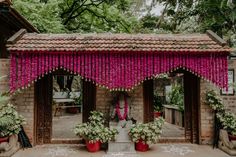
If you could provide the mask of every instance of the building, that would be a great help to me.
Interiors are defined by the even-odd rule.
[[[213,139],[214,117],[212,110],[204,102],[204,96],[207,89],[215,89],[227,87],[228,78],[227,80],[228,65],[227,61],[230,49],[222,39],[212,32],[208,30],[207,34],[191,34],[187,35],[175,34],[176,35],[164,34],[149,35],[141,34],[137,35],[117,34],[89,34],[85,35],[75,34],[41,34],[29,33],[25,30],[20,30],[8,40],[8,44],[11,57],[10,84],[10,88],[13,93],[18,90],[22,91],[14,96],[14,100],[19,112],[27,118],[26,130],[33,144],[37,144],[52,143],[52,75],[56,73],[74,75],[79,75],[83,77],[83,121],[87,121],[89,112],[95,109],[104,112],[105,114],[109,113],[109,104],[111,103],[112,95],[110,91],[127,91],[128,95],[133,98],[133,104],[132,117],[140,122],[147,122],[153,120],[153,77],[158,74],[176,71],[180,71],[184,73],[185,99],[185,135],[186,141],[193,143],[206,144],[211,144]],[[234,110],[233,106],[228,104],[236,98],[229,96],[224,96],[226,103],[228,109]],[[233,62],[229,61],[229,67],[235,67]]]

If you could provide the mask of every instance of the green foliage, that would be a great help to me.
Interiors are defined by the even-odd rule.
[[[91,115],[89,118],[89,122],[76,125],[75,129],[74,130],[75,134],[80,137],[93,143],[93,142],[100,141],[101,143],[105,143],[109,141],[114,140],[116,135],[118,134],[118,131],[115,129],[111,129],[107,127],[104,126],[104,117],[103,113],[97,111],[93,111],[92,110]]]
[[[225,129],[230,133],[233,135],[236,135],[236,117],[233,113],[227,112],[223,113],[217,113],[217,117],[221,123],[224,129]]]
[[[62,20],[60,17],[60,10],[59,6],[62,2],[62,0],[48,0],[48,3],[40,2],[40,0],[13,0],[14,7],[28,20],[41,32],[48,33],[56,33],[65,32],[66,30],[64,27],[63,23],[62,25]]]
[[[206,96],[206,102],[205,100],[206,104],[207,104],[214,110],[218,112],[221,112],[225,110],[224,107],[224,106],[221,99],[219,98],[213,90],[209,90],[211,91],[207,91]]]
[[[129,0],[99,0],[95,1],[91,0],[48,0],[44,1],[40,0],[14,0],[13,3],[15,8],[25,17],[41,32],[49,33],[72,32],[78,32],[82,33],[91,32],[131,32],[135,29],[133,29],[136,25],[137,18],[131,15],[129,9],[131,4]]]
[[[164,123],[164,120],[161,116],[160,118],[156,118],[153,122],[151,122],[144,124],[143,123],[135,124],[132,127],[129,132],[129,134],[133,142],[139,142],[137,141],[142,140],[146,143],[149,144],[156,143],[160,136],[162,132],[162,127]]]
[[[222,101],[213,90],[211,90],[206,92],[206,104],[207,104],[217,113],[216,116],[219,121],[224,129],[226,129],[230,134],[235,135],[236,135],[236,116],[232,113],[226,111],[222,102]]]
[[[184,110],[184,93],[183,88],[179,83],[178,85],[177,83],[173,85],[172,88],[171,92],[169,93],[170,101],[171,104],[174,105],[178,106],[179,110],[183,112]]]
[[[163,109],[163,107],[161,97],[156,94],[154,94],[154,110],[157,111],[161,112]]]
[[[21,129],[20,127],[24,122],[24,118],[20,115],[19,115],[15,109],[15,107],[11,104],[7,104],[3,103],[3,105],[1,102],[0,107],[0,128],[1,132],[0,133],[0,137],[11,136],[9,135],[17,134],[19,133]]]

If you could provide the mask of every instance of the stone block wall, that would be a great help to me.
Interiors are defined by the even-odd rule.
[[[16,93],[17,94],[12,95],[11,102],[12,104],[16,106],[17,111],[26,119],[26,123],[24,126],[24,128],[32,143],[33,142],[34,130],[34,87],[29,87],[31,88],[26,89]],[[0,77],[4,76],[0,81],[0,91],[3,92],[8,91],[9,89],[9,83],[10,65],[10,60],[8,59],[0,59]]]
[[[0,80],[0,92],[5,92],[9,90],[9,77],[10,71],[9,73],[10,69],[10,60],[8,59],[0,59],[0,77],[4,77]]]
[[[207,81],[203,80],[201,80],[200,85],[200,143],[203,144],[212,144],[213,140],[214,122],[214,116],[213,111],[205,102],[205,97],[206,91],[213,89],[218,91],[217,87],[216,87]]]
[[[201,88],[200,95],[200,133],[201,143],[204,144],[210,144],[213,142],[214,120],[214,114],[212,110],[209,106],[204,103],[206,91],[210,90],[214,90],[223,101],[223,103],[225,106],[226,110],[227,110],[235,114],[236,114],[236,94],[232,95],[221,95],[220,93],[220,89],[211,83],[207,81],[203,80],[201,80],[200,87]],[[236,78],[236,60],[229,60],[228,63],[229,69],[234,69],[235,73],[233,74],[235,75],[234,78]]]
[[[143,122],[144,119],[143,118],[144,114],[143,107],[144,106],[143,101],[144,103],[143,96],[143,89],[142,85],[140,85],[136,87],[132,91],[128,92],[128,94],[131,98],[131,116],[139,122]],[[103,112],[107,117],[109,116],[111,108],[113,97],[114,99],[114,92],[110,92],[109,90],[103,88],[97,87],[96,102],[96,110]]]
[[[33,145],[34,141],[34,86],[32,86],[28,88],[16,93],[12,98],[12,103],[16,106],[17,110],[26,120],[26,124],[23,126],[25,131]]]
[[[233,95],[221,95],[221,97],[225,106],[226,109],[231,112],[235,114],[236,114],[236,93]],[[236,81],[236,60],[229,60],[228,63],[229,63],[228,65],[229,67],[227,68],[231,69],[234,69],[234,80],[235,78],[234,84]],[[219,89],[218,92],[220,92]]]

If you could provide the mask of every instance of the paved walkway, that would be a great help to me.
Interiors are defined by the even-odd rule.
[[[64,113],[62,114],[64,115],[60,116],[53,117],[52,132],[52,138],[57,139],[74,139],[79,138],[74,134],[73,130],[77,123],[82,123],[82,115],[81,113],[77,114],[69,114]]]
[[[180,138],[180,137],[185,138],[185,131],[183,127],[178,127],[180,126],[175,125],[165,122],[163,126],[162,131],[161,137],[163,138],[167,137],[171,137]]]
[[[155,144],[157,145],[152,145],[150,150],[147,152],[138,152],[138,156],[141,157],[231,157],[218,149],[214,149],[213,150],[211,146],[202,145],[186,144]],[[88,153],[84,146],[80,145],[43,145],[41,146],[37,146],[31,149],[21,150],[16,153],[13,157],[102,157],[106,154],[105,151],[101,151],[94,153]],[[119,155],[114,155],[114,157],[122,157],[121,154]],[[124,157],[128,157],[127,155]]]

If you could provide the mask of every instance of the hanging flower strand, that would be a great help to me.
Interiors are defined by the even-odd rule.
[[[123,116],[121,115],[120,108],[120,101],[119,100],[121,99],[118,99],[118,101],[116,105],[116,113],[120,121],[121,120],[125,120],[127,116],[128,110],[128,106],[127,99],[128,98],[124,97],[125,103],[124,108],[124,112]]]

